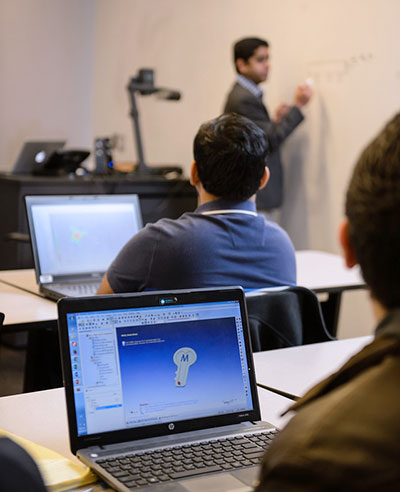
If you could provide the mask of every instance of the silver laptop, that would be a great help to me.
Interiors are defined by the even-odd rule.
[[[31,175],[41,171],[52,154],[57,150],[61,149],[65,144],[65,140],[59,140],[55,141],[29,141],[25,142],[17,159],[12,170],[12,174],[23,175]]]
[[[33,255],[37,282],[41,293],[54,300],[64,296],[74,296],[95,295],[106,270],[122,247],[142,226],[142,221],[138,196],[134,194],[124,195],[115,194],[111,195],[79,195],[25,196],[25,201]]]
[[[63,298],[58,304],[61,354],[68,415],[71,451],[116,490],[126,492],[130,490],[177,491],[251,491],[258,476],[259,462],[265,450],[277,432],[271,424],[261,422],[243,291],[240,287],[214,289],[201,289],[125,294],[87,298]]]

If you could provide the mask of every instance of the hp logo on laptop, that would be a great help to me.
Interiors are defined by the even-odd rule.
[[[174,430],[175,426],[174,423],[170,423],[169,425],[168,423],[168,428],[170,431]]]

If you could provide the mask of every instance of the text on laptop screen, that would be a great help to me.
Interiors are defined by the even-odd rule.
[[[134,209],[138,206],[133,203],[78,203],[50,204],[33,204],[31,208],[32,219],[35,227],[35,236],[40,266],[41,282],[51,281],[54,275],[78,274],[84,272],[104,272],[122,247],[141,226],[140,212]]]
[[[70,351],[78,435],[83,435],[183,420],[247,411],[253,409],[239,301],[220,302],[78,313],[67,316]]]

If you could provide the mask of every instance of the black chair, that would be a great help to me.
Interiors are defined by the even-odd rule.
[[[275,289],[264,289],[246,293],[246,300],[250,330],[253,352],[269,350],[307,344],[335,340],[326,328],[319,301],[315,294],[307,288],[297,287],[286,287]]]

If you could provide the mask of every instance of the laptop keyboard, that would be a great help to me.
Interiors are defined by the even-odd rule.
[[[66,295],[74,297],[88,296],[92,296],[96,295],[97,291],[100,286],[100,282],[95,283],[67,284],[52,284],[52,289],[61,292]]]
[[[193,477],[200,474],[239,469],[258,464],[265,451],[278,431],[273,429],[272,431],[208,441],[192,444],[166,448],[146,452],[132,453],[114,458],[100,459],[95,462],[130,489],[167,481]]]

